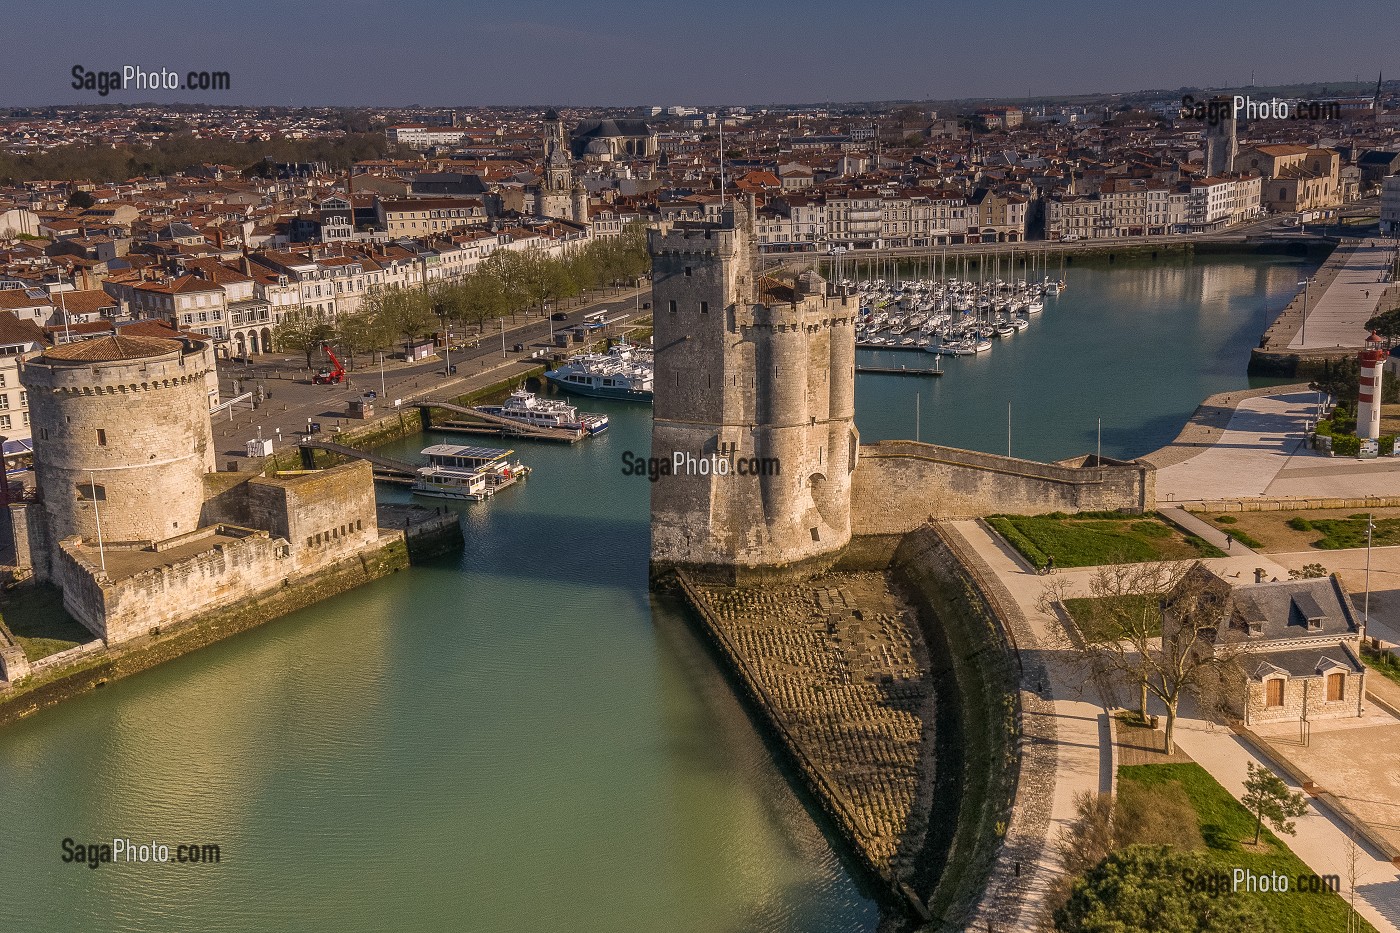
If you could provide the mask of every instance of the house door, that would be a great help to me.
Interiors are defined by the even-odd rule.
[[[1330,702],[1340,701],[1344,699],[1345,686],[1345,675],[1342,673],[1333,673],[1328,675],[1327,680],[1327,700]]]
[[[1280,678],[1276,678],[1266,681],[1267,695],[1267,707],[1281,707],[1283,704],[1283,695],[1284,681]]]

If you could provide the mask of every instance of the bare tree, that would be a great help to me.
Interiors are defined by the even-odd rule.
[[[1166,707],[1165,752],[1174,751],[1174,729],[1181,699],[1189,692],[1212,697],[1214,708],[1225,704],[1218,698],[1239,682],[1231,665],[1237,661],[1239,641],[1228,624],[1230,610],[1229,585],[1197,563],[1145,562],[1100,565],[1089,579],[1085,602],[1077,603],[1070,614],[1075,632],[1057,647],[1067,651],[1092,676],[1124,679],[1136,689],[1139,714],[1146,720],[1148,697],[1153,695]],[[1042,610],[1064,605],[1074,594],[1070,579],[1061,576],[1049,584],[1039,600]]]

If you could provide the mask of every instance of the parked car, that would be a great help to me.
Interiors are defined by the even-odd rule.
[[[551,315],[551,318],[556,321],[562,321],[568,319],[568,314],[564,312],[560,311],[561,312],[556,312]]]
[[[516,343],[513,347],[513,352],[523,352],[526,348],[523,343]]]

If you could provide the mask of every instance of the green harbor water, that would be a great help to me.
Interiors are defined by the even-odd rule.
[[[876,929],[880,912],[749,722],[712,659],[681,618],[651,602],[647,587],[647,482],[621,474],[622,452],[647,453],[649,408],[589,400],[582,407],[611,414],[611,432],[572,447],[522,442],[515,449],[536,470],[526,483],[482,504],[463,504],[465,552],[361,588],[0,731],[1,876],[8,882],[0,928],[18,933],[238,931],[528,930],[825,932]],[[859,424],[865,440],[912,435],[917,394],[922,439],[1004,452],[1006,402],[1012,401],[1014,454],[1052,459],[1093,450],[1096,418],[1102,417],[1104,454],[1135,457],[1171,439],[1203,395],[1244,386],[1248,349],[1309,267],[1283,258],[1249,257],[1069,271],[1070,288],[1026,330],[978,358],[946,359],[941,381],[862,375],[858,387]],[[216,866],[116,864],[93,869],[61,862],[63,838],[84,842],[217,843],[223,860]],[[404,440],[386,451],[408,456],[445,435]],[[931,363],[913,354],[886,354],[885,362]]]

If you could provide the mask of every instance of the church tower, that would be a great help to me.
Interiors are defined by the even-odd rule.
[[[542,136],[544,155],[542,176],[536,191],[536,214],[547,217],[574,219],[575,212],[574,182],[570,157],[568,135],[561,118],[557,111],[552,108],[545,113],[542,125]]]
[[[752,204],[725,204],[720,223],[679,223],[651,231],[655,370],[652,456],[662,473],[652,487],[652,563],[654,571],[680,567],[708,579],[737,582],[802,578],[828,568],[850,540],[850,486],[860,443],[854,420],[854,331],[859,301],[835,293],[814,270],[789,283],[760,275],[754,237]]]

